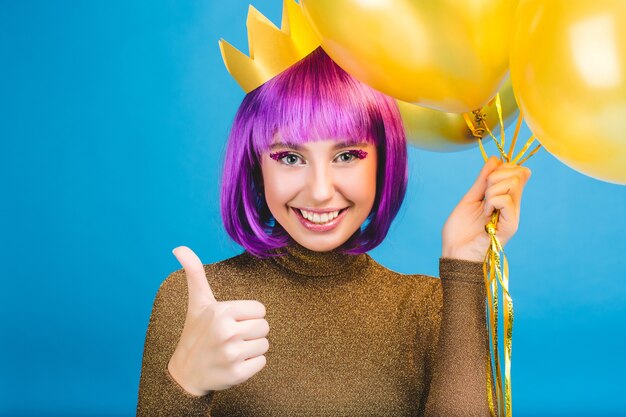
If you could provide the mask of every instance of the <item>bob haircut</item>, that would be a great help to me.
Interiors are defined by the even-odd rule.
[[[358,230],[337,249],[340,253],[357,255],[373,249],[383,241],[404,199],[408,178],[406,139],[399,110],[394,99],[353,78],[330,59],[320,47],[289,68],[246,95],[237,111],[228,140],[223,167],[220,204],[222,220],[229,236],[253,255],[259,258],[283,255],[277,249],[294,242],[281,225],[275,221],[267,205],[263,191],[263,182],[259,155],[269,150],[275,135],[279,134],[283,142],[293,144],[335,138],[349,144],[364,140],[375,145],[377,150],[377,171],[375,200],[371,212]]]

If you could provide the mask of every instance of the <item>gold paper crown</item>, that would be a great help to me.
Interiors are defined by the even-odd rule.
[[[250,58],[222,39],[218,42],[226,68],[246,93],[250,92],[285,70],[311,53],[321,44],[303,13],[301,7],[293,0],[284,0],[281,29],[279,30],[274,24],[250,4],[246,23],[248,30],[248,39]]]

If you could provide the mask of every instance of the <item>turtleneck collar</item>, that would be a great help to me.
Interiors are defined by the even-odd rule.
[[[285,253],[285,255],[272,257],[270,259],[276,264],[291,271],[300,275],[316,277],[323,277],[338,276],[350,273],[354,273],[363,268],[369,263],[369,256],[365,253],[357,255],[342,254],[336,250],[321,252],[313,251],[295,242],[293,242],[283,248],[275,249],[273,253]]]

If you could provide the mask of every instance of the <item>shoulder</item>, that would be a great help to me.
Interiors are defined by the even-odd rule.
[[[375,275],[380,280],[387,286],[395,287],[398,290],[403,290],[411,293],[415,296],[422,299],[425,297],[437,299],[441,297],[442,290],[441,281],[438,277],[418,273],[414,274],[407,274],[395,271],[379,263],[370,257],[370,261]]]
[[[378,275],[387,279],[396,280],[400,282],[418,285],[435,286],[439,285],[440,278],[424,274],[406,274],[391,269],[381,264],[369,255],[372,270]]]
[[[437,277],[419,273],[407,274],[395,271],[377,262],[372,260],[372,269],[375,275],[373,281],[379,282],[380,288],[384,298],[389,299],[402,308],[408,308],[413,311],[413,316],[421,326],[431,326],[438,318],[443,306],[443,293],[441,280]]]
[[[259,260],[247,252],[244,252],[226,259],[212,263],[204,264],[205,275],[215,295],[218,296],[217,291],[225,285],[239,281],[249,276],[252,271],[259,266]],[[157,297],[188,297],[187,281],[184,269],[182,267],[172,272],[164,279],[160,285],[157,293]]]

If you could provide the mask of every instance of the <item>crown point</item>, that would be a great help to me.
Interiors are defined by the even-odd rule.
[[[251,20],[252,22],[256,21],[261,22],[275,29],[275,30],[279,30],[278,27],[259,11],[251,5],[250,6],[246,23],[249,27]]]
[[[300,6],[295,0],[283,0],[283,15],[280,29],[253,6],[249,4],[247,20],[249,57],[238,50],[221,38],[219,44],[223,59],[227,69],[243,89],[247,93],[266,82],[303,58],[320,46],[320,42],[304,15]]]

